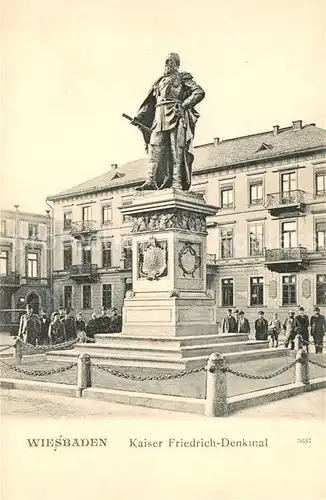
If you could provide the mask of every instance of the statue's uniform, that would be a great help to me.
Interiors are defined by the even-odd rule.
[[[205,94],[202,88],[197,85],[189,73],[175,72],[169,75],[165,75],[156,81],[137,114],[137,119],[152,129],[151,135],[144,133],[145,141],[149,146],[149,167],[148,180],[153,184],[157,183],[163,187],[170,187],[173,180],[173,186],[185,190],[189,189],[191,180],[191,169],[193,160],[192,147],[196,122],[199,115],[193,107],[204,98]]]

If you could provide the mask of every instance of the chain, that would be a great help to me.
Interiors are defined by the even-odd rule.
[[[65,366],[48,370],[33,370],[29,371],[22,368],[18,366],[11,365],[2,360],[0,360],[1,362],[9,368],[16,372],[21,373],[26,375],[37,376],[45,376],[63,373],[70,370],[76,366],[77,366],[77,363],[75,362]]]
[[[206,367],[202,367],[186,371],[171,373],[163,374],[159,375],[143,376],[136,375],[129,373],[125,373],[121,371],[113,369],[105,365],[101,365],[92,363],[93,367],[117,377],[137,381],[165,380],[174,379],[180,378],[188,375],[205,371]]]
[[[267,380],[282,374],[291,368],[294,367],[297,361],[295,359],[295,361],[276,371],[267,375],[257,375],[241,372],[236,371],[231,368],[230,367],[230,366],[225,363],[224,368],[223,366],[222,371],[227,372],[236,376],[248,379],[253,379],[257,380],[261,379],[263,380]]]
[[[31,353],[32,352],[42,352],[42,353],[50,351],[59,350],[71,347],[78,342],[78,339],[73,339],[73,340],[58,344],[49,345],[37,346],[28,343],[24,343],[20,341],[23,349],[24,350]]]
[[[309,358],[309,362],[313,365],[315,365],[321,368],[326,369],[326,365],[323,364],[316,361],[314,361],[310,359]]]

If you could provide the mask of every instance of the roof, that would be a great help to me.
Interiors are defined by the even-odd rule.
[[[206,170],[219,169],[247,162],[258,162],[281,156],[292,155],[311,150],[326,148],[326,130],[317,127],[313,123],[301,127],[296,121],[291,127],[279,128],[277,134],[272,131],[263,132],[255,134],[223,140],[216,144],[212,143],[196,146],[194,150],[194,176]],[[116,170],[107,172],[55,195],[48,196],[47,200],[54,200],[71,196],[90,193],[101,190],[113,189],[120,186],[138,184],[146,177],[148,165],[148,158],[143,158],[121,165]]]
[[[14,210],[10,209],[0,208],[0,219],[3,219],[5,217],[9,219],[13,219],[17,216],[19,220],[29,220],[37,218],[38,220],[42,220],[42,222],[46,223],[50,223],[51,220],[49,216],[44,214],[33,212],[27,212],[19,210]]]

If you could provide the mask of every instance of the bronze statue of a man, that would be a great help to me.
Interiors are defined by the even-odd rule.
[[[199,117],[199,113],[193,107],[205,98],[204,90],[195,83],[191,74],[186,72],[179,72],[180,58],[177,53],[171,53],[166,57],[164,74],[154,84],[134,119],[134,124],[143,124],[146,128],[141,128],[149,156],[149,168],[146,181],[136,190],[152,190],[170,188],[181,190],[189,190],[191,183],[192,164],[194,157],[192,151],[192,146],[195,130],[195,124]]]

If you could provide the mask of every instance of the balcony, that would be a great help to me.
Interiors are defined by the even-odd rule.
[[[267,197],[266,207],[271,215],[275,217],[283,216],[289,214],[289,215],[293,214],[302,213],[305,211],[306,203],[306,193],[301,190],[293,190],[293,191],[274,193],[268,194]]]
[[[97,225],[96,221],[86,220],[84,221],[76,221],[71,223],[71,228],[70,233],[75,239],[80,240],[88,240],[92,239],[94,235],[97,231]]]
[[[1,288],[4,287],[19,287],[21,286],[21,282],[20,275],[17,273],[16,273],[13,272],[8,274],[0,276],[0,282]]]
[[[68,270],[68,275],[70,278],[80,282],[93,282],[97,280],[98,276],[98,266],[95,264],[83,264],[79,265],[71,265],[69,269]]]
[[[282,273],[288,273],[297,272],[308,269],[308,253],[306,247],[299,247],[283,248],[269,249],[265,249],[265,264],[267,268],[271,271]]]
[[[48,284],[48,280],[47,278],[35,277],[22,277],[21,282],[22,285],[27,285],[32,286],[30,285],[41,286],[47,286]]]

